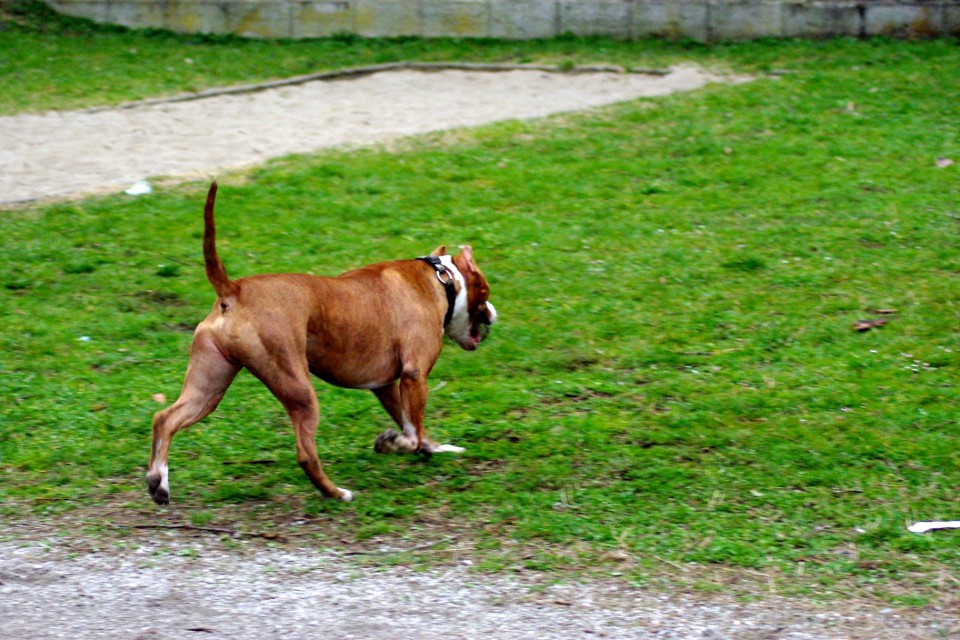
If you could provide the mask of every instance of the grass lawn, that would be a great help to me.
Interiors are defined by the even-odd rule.
[[[913,520],[960,519],[960,450],[957,397],[960,374],[960,177],[957,166],[937,167],[937,157],[960,160],[960,49],[955,42],[766,42],[709,47],[683,43],[567,39],[525,43],[338,39],[304,42],[254,42],[101,29],[75,20],[46,24],[32,7],[0,30],[0,113],[106,104],[224,84],[390,60],[542,61],[660,66],[682,61],[761,74],[755,82],[556,117],[412,139],[390,152],[378,148],[292,157],[222,181],[218,207],[219,251],[232,276],[273,271],[340,272],[372,261],[419,256],[441,243],[471,243],[489,279],[501,321],[478,353],[447,346],[433,375],[427,427],[442,440],[468,447],[465,455],[422,458],[375,455],[372,440],[390,422],[371,394],[317,385],[322,406],[319,452],[333,481],[358,493],[354,503],[323,502],[296,465],[293,433],[279,404],[253,377],[242,373],[213,417],[176,437],[171,452],[172,507],[153,508],[143,485],[156,395],[177,396],[193,328],[214,301],[200,259],[204,183],[189,183],[135,199],[116,196],[5,211],[0,218],[0,518],[9,522],[79,515],[89,527],[173,521],[276,534],[322,546],[412,546],[450,538],[424,554],[443,559],[446,546],[466,547],[484,569],[592,570],[640,584],[667,579],[707,589],[728,587],[729,576],[755,576],[764,586],[795,594],[872,594],[898,604],[924,604],[954,587],[960,555],[959,532],[908,533]],[[889,324],[860,334],[851,328],[856,320],[884,316]]]

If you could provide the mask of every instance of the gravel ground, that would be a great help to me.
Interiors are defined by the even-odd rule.
[[[960,616],[940,610],[902,610],[860,600],[821,605],[775,597],[742,602],[728,596],[646,591],[611,581],[544,583],[544,574],[492,575],[473,571],[468,562],[425,571],[355,560],[310,549],[270,549],[261,544],[241,544],[236,550],[174,532],[161,532],[124,549],[75,552],[63,541],[9,541],[0,543],[0,639],[128,639],[231,638],[235,639],[320,638],[379,640],[384,638],[516,640],[567,640],[574,638],[651,639],[778,639],[811,640],[854,638],[881,640],[955,637],[960,631]]]

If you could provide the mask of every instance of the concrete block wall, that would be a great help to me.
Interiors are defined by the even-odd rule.
[[[647,37],[689,38],[700,41],[720,41],[772,37],[892,36],[897,37],[932,37],[960,35],[960,0],[464,0],[47,0],[52,7],[66,14],[137,28],[162,28],[185,33],[225,33],[264,38],[306,38],[348,33],[369,37],[419,36],[424,37],[486,37],[506,39],[547,38],[567,33],[579,35],[606,35],[624,39]]]

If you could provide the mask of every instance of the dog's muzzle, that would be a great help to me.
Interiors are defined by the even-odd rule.
[[[490,332],[492,324],[495,324],[497,320],[497,313],[493,304],[489,302],[486,302],[484,312],[479,315],[476,320],[479,341],[485,340],[488,336]]]
[[[487,338],[489,334],[491,329],[491,325],[488,318],[479,318],[477,327],[478,333],[479,341],[483,341]]]

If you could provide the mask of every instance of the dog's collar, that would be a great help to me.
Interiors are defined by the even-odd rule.
[[[439,256],[429,255],[415,258],[429,264],[435,269],[438,280],[444,286],[448,302],[448,308],[444,317],[443,328],[447,327],[453,315],[456,304],[457,293],[456,288],[456,280],[455,267],[452,268],[443,262]]]

